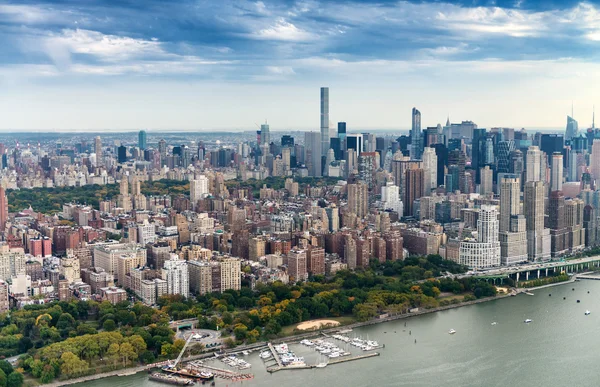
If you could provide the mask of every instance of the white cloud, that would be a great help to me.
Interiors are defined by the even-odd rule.
[[[315,39],[316,35],[306,31],[287,21],[283,18],[279,18],[274,25],[264,29],[261,29],[249,35],[251,38],[263,40],[299,41],[307,41]]]
[[[267,71],[273,74],[280,75],[294,75],[295,73],[294,69],[292,67],[288,66],[267,66]]]

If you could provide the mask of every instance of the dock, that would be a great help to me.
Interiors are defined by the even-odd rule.
[[[373,357],[381,355],[377,352],[372,352],[366,354],[349,357],[345,357],[330,361],[327,366],[352,361]],[[304,366],[276,366],[268,368],[267,371],[270,373],[272,373],[283,370],[287,370],[310,369],[317,367],[314,365],[306,365]]]
[[[278,353],[274,348],[272,344],[272,343],[269,342],[268,345],[269,348],[273,356],[273,357],[277,363],[278,368],[279,367],[283,367],[283,365]]]

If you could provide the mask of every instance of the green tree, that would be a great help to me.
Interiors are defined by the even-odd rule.
[[[122,344],[121,344],[119,349],[119,353],[123,361],[123,362],[124,367],[127,363],[134,361],[138,356],[134,348],[130,343],[126,342]]]
[[[68,377],[71,377],[79,375],[88,370],[88,363],[81,359],[71,352],[64,352],[61,357],[62,364],[60,369],[62,374]]]
[[[56,374],[53,366],[49,364],[45,364],[41,373],[40,381],[45,384],[50,382],[54,379]]]
[[[111,319],[107,319],[103,324],[103,329],[106,331],[114,331],[116,328],[116,323]]]
[[[4,370],[5,375],[10,375],[14,370],[12,366],[8,361],[4,360],[0,360],[0,368],[3,372]]]
[[[114,343],[109,345],[109,347],[106,354],[107,359],[112,362],[115,368],[120,357],[120,355],[119,351],[120,347],[118,343]]]
[[[7,376],[7,387],[20,387],[22,386],[24,382],[24,377],[22,373],[16,371]]]

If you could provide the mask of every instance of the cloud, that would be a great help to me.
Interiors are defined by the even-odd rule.
[[[259,30],[249,35],[251,38],[265,40],[270,40],[293,41],[298,42],[314,40],[317,36],[314,34],[301,29],[295,25],[287,21],[283,18],[279,18],[274,24],[267,28]]]

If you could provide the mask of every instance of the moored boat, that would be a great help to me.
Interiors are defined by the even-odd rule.
[[[176,368],[163,367],[163,371],[171,374],[183,377],[197,379],[205,381],[212,380],[214,379],[214,374],[210,372],[201,372],[185,368],[178,369]]]

